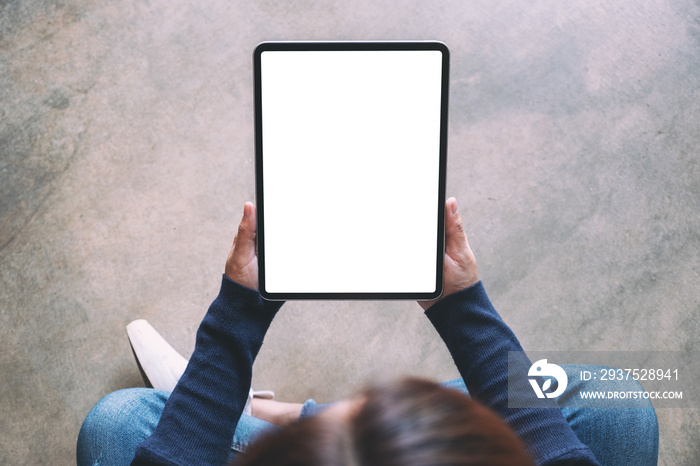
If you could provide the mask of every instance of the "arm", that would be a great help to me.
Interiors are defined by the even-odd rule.
[[[446,344],[471,395],[500,415],[521,438],[538,465],[571,464],[598,464],[590,450],[578,440],[555,403],[551,400],[551,409],[512,409],[507,407],[508,379],[508,351],[523,351],[517,338],[494,309],[478,277],[475,259],[469,245],[453,198],[446,203],[446,217],[445,288],[444,297],[437,301],[420,303],[429,318]],[[523,365],[525,374],[531,363],[523,352],[519,363]]]
[[[227,262],[219,294],[210,307],[198,330],[195,350],[185,372],[169,398],[157,427],[152,435],[139,445],[132,464],[222,464],[226,462],[235,428],[245,405],[250,387],[253,362],[261,346],[268,327],[282,303],[264,301],[257,291],[257,258],[255,254],[255,207],[251,204],[246,204],[242,221]]]

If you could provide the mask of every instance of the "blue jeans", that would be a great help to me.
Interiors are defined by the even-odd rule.
[[[654,409],[648,400],[644,401],[645,407],[621,409],[586,408],[577,393],[582,390],[595,390],[596,380],[582,382],[571,375],[583,370],[590,370],[588,366],[562,365],[572,381],[558,401],[563,414],[580,440],[590,448],[602,465],[632,465],[639,466],[656,465],[658,457],[658,425]],[[88,415],[83,424],[78,438],[77,453],[78,466],[106,466],[130,464],[137,446],[151,434],[156,426],[168,397],[169,393],[145,388],[135,388],[117,391],[103,398]],[[243,451],[261,434],[278,427],[259,419],[244,414],[239,421],[232,442],[231,456]],[[615,389],[635,391],[643,389],[635,380],[619,381]],[[304,405],[302,416],[312,415],[324,407],[309,399]],[[468,393],[466,387],[460,378],[443,385]],[[609,384],[600,388],[611,389]]]

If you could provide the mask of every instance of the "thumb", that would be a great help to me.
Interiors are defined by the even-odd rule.
[[[250,202],[246,202],[244,205],[244,210],[243,217],[239,225],[237,233],[234,239],[233,250],[235,257],[243,259],[255,255],[256,239],[256,206]]]
[[[454,253],[451,255],[455,255],[460,252],[467,250],[469,247],[462,220],[458,212],[456,199],[452,197],[446,201],[445,207],[446,211],[445,214],[445,248],[447,253]]]

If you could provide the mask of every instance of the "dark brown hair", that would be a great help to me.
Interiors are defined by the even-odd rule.
[[[516,466],[533,464],[519,438],[495,413],[461,393],[425,380],[410,378],[372,388],[364,392],[362,406],[345,422],[321,416],[304,419],[259,440],[248,453],[241,455],[233,464],[243,466],[263,465],[268,466],[355,466],[396,466],[501,465]]]

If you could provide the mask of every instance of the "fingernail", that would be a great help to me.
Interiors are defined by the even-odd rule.
[[[457,214],[457,205],[456,201],[452,204],[451,209],[452,216],[453,215]]]
[[[244,205],[244,211],[243,213],[244,217],[249,217],[250,215],[250,205],[246,203]]]

